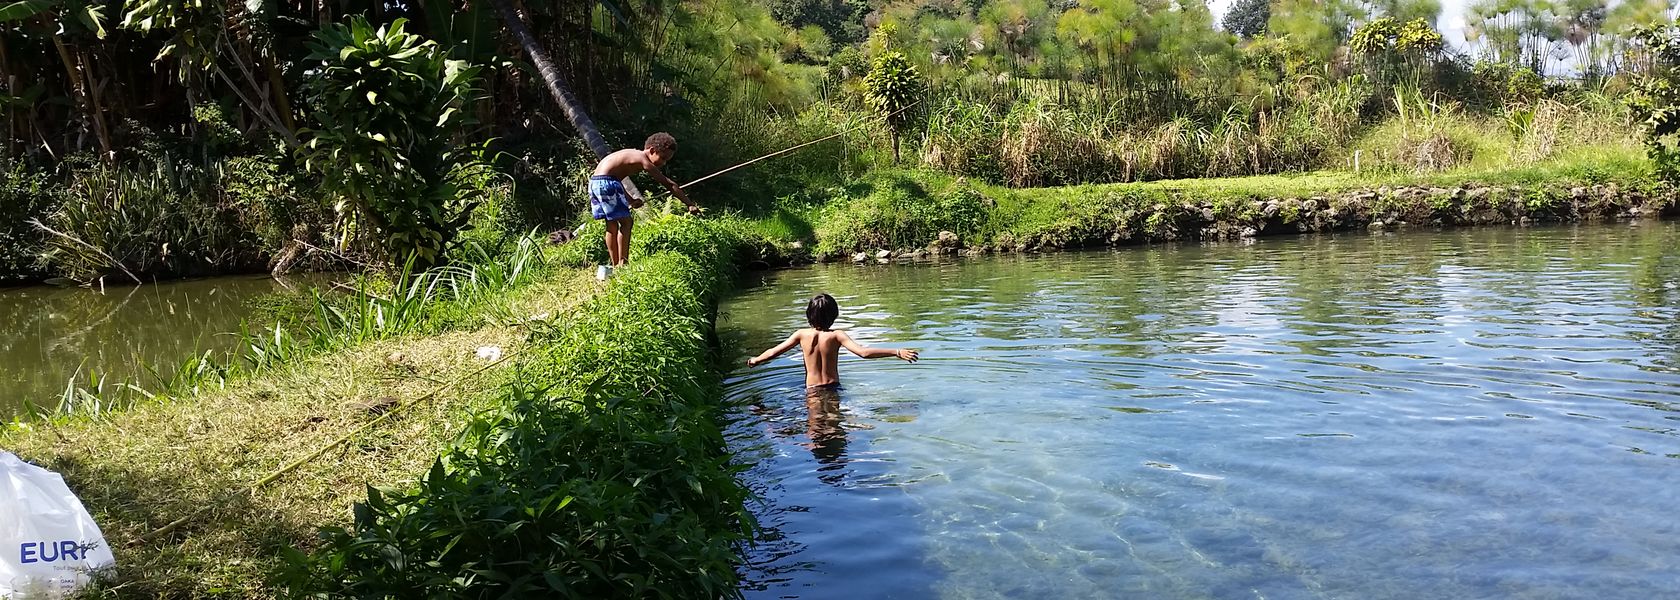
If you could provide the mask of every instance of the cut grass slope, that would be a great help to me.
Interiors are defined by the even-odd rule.
[[[90,510],[116,552],[119,576],[105,591],[124,597],[274,597],[282,595],[268,584],[285,547],[315,548],[318,528],[347,521],[354,503],[365,498],[366,486],[399,486],[430,466],[474,410],[484,407],[510,376],[511,362],[485,372],[410,408],[252,494],[241,493],[269,473],[372,420],[396,405],[481,368],[488,362],[474,355],[480,346],[496,346],[509,353],[524,347],[528,326],[505,324],[429,336],[409,335],[321,355],[228,383],[226,388],[93,416],[29,422],[0,433],[0,447],[61,474]],[[583,272],[567,272],[523,289],[504,302],[511,314],[567,316],[599,288]],[[143,535],[210,504],[216,509],[151,542],[135,544]]]

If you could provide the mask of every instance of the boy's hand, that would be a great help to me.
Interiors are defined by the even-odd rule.
[[[688,212],[692,215],[697,215],[704,211],[699,205],[695,204],[690,204],[687,208]]]
[[[755,358],[749,358],[746,362],[749,367],[756,367],[763,362],[754,357]]]
[[[639,197],[633,196],[629,198],[629,206],[633,209],[639,209],[643,207],[645,203],[643,199]]]
[[[896,351],[896,357],[909,363],[915,363],[919,359],[919,355],[917,351],[909,349],[900,349]]]

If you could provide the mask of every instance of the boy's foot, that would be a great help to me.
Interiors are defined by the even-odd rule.
[[[599,281],[606,281],[610,273],[610,267],[603,265],[598,265],[596,273],[596,279]]]

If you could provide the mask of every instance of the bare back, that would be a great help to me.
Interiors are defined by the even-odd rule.
[[[838,365],[838,358],[840,350],[847,339],[844,333],[831,330],[826,331],[807,328],[799,331],[796,336],[803,355],[806,373],[806,387],[839,384]]]
[[[593,174],[597,176],[608,176],[620,180],[630,177],[648,169],[651,163],[644,150],[625,149],[611,153],[600,161]]]
[[[781,343],[748,360],[748,366],[757,366],[785,353],[796,345],[800,347],[806,372],[806,387],[831,386],[839,384],[838,367],[839,349],[844,348],[862,358],[869,359],[895,357],[913,363],[919,358],[918,352],[910,349],[870,348],[853,341],[846,333],[840,331],[806,328],[796,331]]]

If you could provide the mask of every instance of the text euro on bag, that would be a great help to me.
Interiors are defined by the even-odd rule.
[[[59,598],[69,595],[90,580],[94,572],[112,569],[115,563],[113,555],[99,528],[79,500],[68,488],[60,475],[23,461],[11,453],[0,451],[0,598],[14,599]]]

